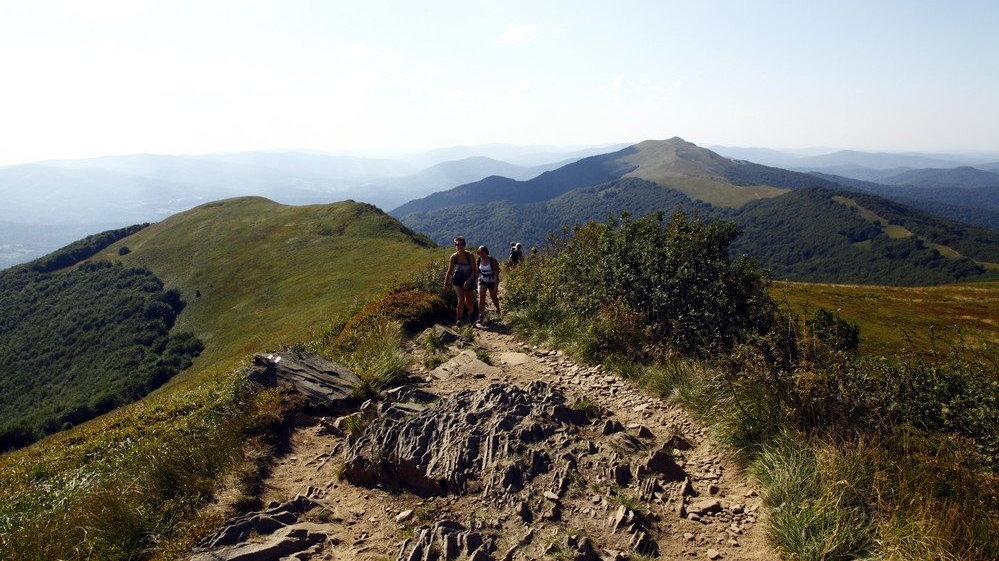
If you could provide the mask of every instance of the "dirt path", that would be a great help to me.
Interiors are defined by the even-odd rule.
[[[526,559],[569,559],[558,545],[569,535],[587,535],[602,558],[613,559],[616,552],[632,552],[634,535],[613,526],[615,515],[628,508],[637,509],[650,536],[658,546],[658,558],[757,560],[778,558],[765,544],[763,526],[757,522],[762,503],[751,485],[718,451],[707,434],[682,409],[647,394],[601,368],[576,364],[559,352],[527,346],[510,334],[505,326],[498,324],[476,330],[474,346],[486,350],[490,366],[479,361],[472,346],[450,348],[451,359],[431,372],[415,365],[425,382],[421,388],[443,397],[461,390],[481,388],[493,383],[508,383],[523,387],[539,379],[565,394],[571,402],[584,398],[598,405],[605,415],[584,430],[597,443],[608,439],[606,433],[618,429],[621,442],[643,442],[641,449],[609,452],[611,458],[621,462],[639,461],[674,435],[692,446],[673,454],[690,481],[666,486],[643,502],[634,500],[643,481],[638,478],[629,486],[615,486],[608,477],[603,455],[580,463],[579,471],[586,482],[563,498],[562,515],[556,519],[536,518],[527,524],[508,505],[492,502],[476,494],[427,498],[355,486],[337,479],[345,438],[331,435],[320,425],[299,428],[292,437],[292,452],[279,460],[265,486],[264,504],[287,501],[299,494],[308,494],[328,508],[314,510],[310,520],[320,525],[333,540],[298,558],[380,560],[397,558],[402,541],[415,535],[421,527],[442,519],[462,520],[500,536],[501,544],[493,558]],[[414,363],[422,363],[423,350],[413,347]],[[531,504],[544,504],[544,497],[527,497]]]

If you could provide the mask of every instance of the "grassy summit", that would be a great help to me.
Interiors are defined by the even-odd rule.
[[[194,332],[207,346],[189,376],[217,362],[232,360],[276,346],[302,340],[334,315],[374,294],[429,258],[430,240],[409,230],[373,206],[348,201],[329,205],[285,206],[257,196],[209,203],[172,217],[110,247],[99,258],[121,260],[127,265],[148,267],[170,287],[179,290],[188,305],[177,321],[177,329]],[[130,248],[127,254],[119,256],[121,246]]]

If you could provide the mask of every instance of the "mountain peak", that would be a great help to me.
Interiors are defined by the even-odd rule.
[[[686,141],[679,137],[673,137],[666,140],[647,140],[631,146],[631,153],[622,158],[637,167],[633,175],[654,181],[670,176],[703,177],[722,178],[725,170],[732,165],[731,161],[709,150]]]

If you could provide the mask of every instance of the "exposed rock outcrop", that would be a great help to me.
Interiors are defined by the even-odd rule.
[[[345,478],[352,483],[394,489],[403,488],[425,495],[460,494],[478,491],[487,486],[518,489],[528,480],[549,468],[551,462],[540,455],[528,453],[531,446],[548,440],[557,432],[569,431],[586,418],[567,406],[565,397],[543,382],[534,382],[525,389],[506,384],[494,384],[477,391],[462,391],[440,400],[420,412],[405,418],[382,417],[375,420],[356,441],[345,450]]]

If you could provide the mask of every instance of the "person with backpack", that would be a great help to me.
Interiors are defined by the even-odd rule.
[[[523,258],[523,255],[519,245],[515,242],[511,242],[511,250],[510,254],[509,265],[510,269],[515,269],[519,265]]]
[[[470,324],[473,318],[474,306],[472,292],[477,275],[473,271],[473,255],[465,249],[466,242],[463,236],[457,236],[453,239],[456,250],[449,258],[449,263],[444,282],[444,290],[446,294],[449,287],[453,289],[457,298],[457,304],[455,325],[460,325],[467,309],[468,320]]]
[[[485,312],[486,298],[487,290],[495,307],[497,318],[500,314],[500,307],[498,297],[498,290],[500,274],[500,267],[498,261],[494,258],[490,256],[488,248],[482,244],[477,251],[476,266],[478,270],[479,312],[479,324],[483,324]]]

